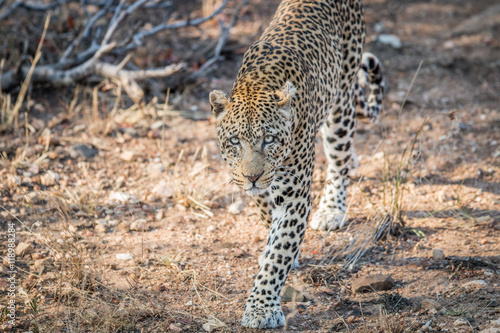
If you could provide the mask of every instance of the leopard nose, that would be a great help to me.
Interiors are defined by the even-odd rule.
[[[253,183],[255,183],[260,177],[263,173],[262,171],[260,174],[252,175],[245,175],[245,177],[251,181]]]

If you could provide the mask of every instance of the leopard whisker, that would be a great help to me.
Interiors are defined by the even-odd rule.
[[[212,193],[216,189],[221,186],[232,182],[233,180],[231,179],[229,180],[216,185],[209,190],[203,194],[203,198],[206,198],[206,196]]]

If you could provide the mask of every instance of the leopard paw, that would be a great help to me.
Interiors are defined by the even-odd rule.
[[[336,212],[338,213],[331,212],[327,212],[320,210],[314,213],[309,224],[312,229],[317,230],[333,230],[338,229],[342,227],[346,224],[346,214],[342,212]]]
[[[285,323],[285,317],[282,310],[280,306],[270,308],[254,307],[247,305],[241,324],[242,326],[250,328],[257,328],[261,329],[268,328],[275,328],[282,327]]]

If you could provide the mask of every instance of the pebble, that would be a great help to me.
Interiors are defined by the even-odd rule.
[[[362,292],[367,292],[383,290],[390,290],[394,285],[394,281],[391,276],[378,274],[376,275],[364,276],[353,280],[351,284],[353,292],[361,293]]]
[[[284,302],[304,302],[307,300],[306,299],[302,292],[299,291],[290,286],[285,286],[282,291],[281,294],[281,301]]]
[[[128,228],[132,231],[145,231],[148,229],[146,223],[147,221],[144,219],[138,219],[130,224],[130,228]]]
[[[136,203],[140,201],[134,196],[128,193],[124,192],[111,192],[108,199],[110,202],[127,203]]]
[[[432,254],[433,259],[438,260],[444,260],[445,258],[444,252],[443,250],[438,248],[434,248]]]
[[[162,179],[153,189],[152,192],[154,195],[160,198],[170,198],[174,196],[175,194],[174,190],[172,188],[169,183]]]
[[[164,122],[160,120],[159,120],[155,122],[150,126],[151,131],[152,130],[156,130],[164,127],[168,127],[165,122]]]
[[[228,212],[234,215],[238,215],[242,212],[246,205],[243,201],[239,200],[230,205],[228,208]]]
[[[158,221],[162,220],[165,215],[165,211],[162,209],[157,209],[155,213],[155,220]]]
[[[426,322],[421,328],[421,331],[425,332],[430,331],[432,331],[431,322],[432,321],[430,321]]]
[[[77,158],[81,157],[85,159],[91,159],[97,155],[98,151],[98,149],[92,146],[88,146],[84,144],[82,144],[76,143],[78,144],[74,144],[69,147],[69,153],[71,157],[76,159]]]
[[[50,170],[40,176],[40,183],[43,185],[49,186],[56,185],[58,184],[61,178],[59,174],[53,171]]]
[[[106,225],[100,224],[96,224],[94,228],[95,231],[101,233],[106,233],[107,229]]]
[[[22,257],[29,254],[33,251],[33,245],[30,243],[22,242],[18,244],[15,250],[16,255],[20,257]]]
[[[116,258],[120,260],[129,260],[133,259],[132,255],[129,253],[118,253],[117,255],[116,253]]]
[[[165,170],[165,168],[162,163],[152,163],[147,166],[147,171],[148,175],[153,176],[160,176]]]
[[[119,158],[125,161],[129,162],[133,160],[136,156],[136,154],[132,151],[123,151],[119,156]]]
[[[48,154],[49,159],[53,160],[58,158],[59,156],[59,154],[57,152],[53,151],[49,151]]]
[[[400,39],[396,35],[388,34],[381,34],[376,37],[376,41],[382,44],[391,46],[394,48],[398,49],[402,47],[402,43]]]
[[[480,289],[488,287],[488,283],[486,281],[482,280],[472,280],[474,281],[470,281],[464,284],[463,285],[464,288],[471,289]]]

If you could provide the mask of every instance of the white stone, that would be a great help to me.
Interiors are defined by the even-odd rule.
[[[121,192],[117,191],[118,192],[111,192],[109,196],[109,201],[111,202],[124,203],[136,203],[140,201],[134,196],[130,194],[125,192]]]
[[[152,192],[154,195],[160,198],[170,198],[174,196],[175,194],[174,190],[172,188],[169,183],[162,179],[153,189]]]
[[[146,231],[147,229],[146,220],[144,219],[138,219],[130,224],[130,230],[133,231]]]
[[[438,260],[444,260],[445,258],[444,252],[443,250],[438,248],[434,248],[432,253],[433,259]]]
[[[132,161],[136,156],[136,154],[132,151],[124,151],[119,155],[120,159],[121,159],[128,162]]]
[[[463,287],[468,288],[483,288],[488,287],[488,283],[486,281],[482,280],[472,280],[474,281],[470,281],[464,284],[463,283]]]
[[[238,200],[230,205],[228,208],[228,212],[235,215],[239,215],[243,210],[245,207],[245,203],[242,201]]]
[[[133,258],[131,254],[129,253],[118,253],[117,255],[116,253],[116,258],[120,260],[132,260]]]
[[[402,43],[400,39],[396,35],[388,34],[379,34],[376,39],[379,43],[391,46],[394,48],[398,49],[402,47]]]
[[[147,171],[148,175],[153,176],[160,176],[165,170],[165,168],[162,163],[152,163],[147,166]]]

